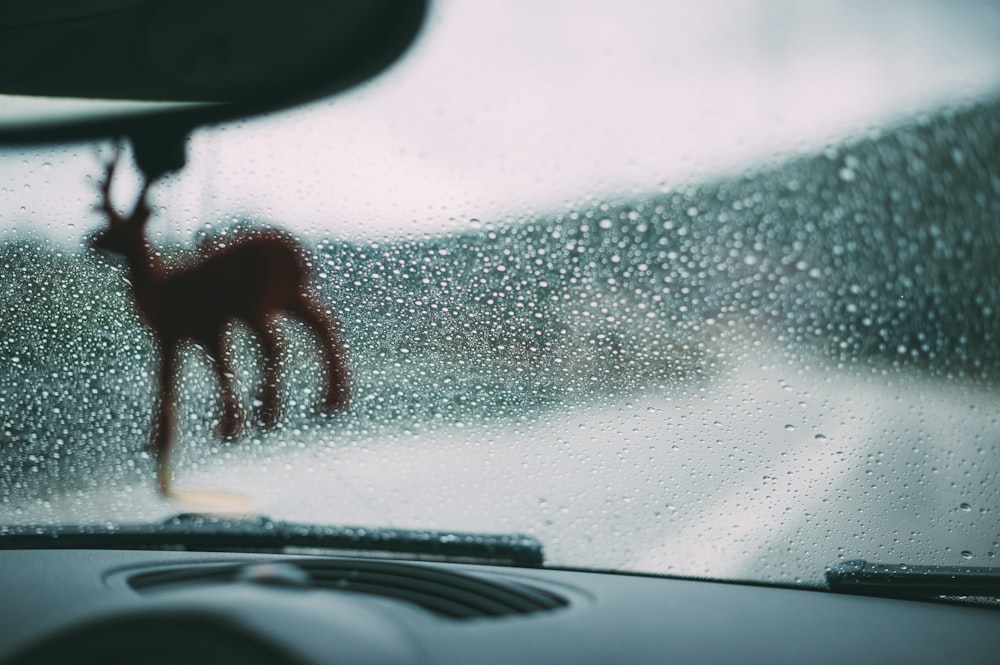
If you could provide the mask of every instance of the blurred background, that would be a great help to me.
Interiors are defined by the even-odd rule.
[[[232,447],[211,439],[219,411],[212,375],[196,348],[186,354],[177,466],[178,482],[250,493],[270,516],[352,524],[534,533],[554,564],[794,582],[819,580],[825,564],[844,558],[993,565],[1000,550],[998,272],[1000,252],[1000,9],[988,0],[730,0],[699,3],[441,0],[414,50],[381,78],[339,97],[271,116],[198,131],[190,139],[188,168],[155,186],[151,237],[169,261],[182,262],[193,245],[224,245],[235,227],[273,224],[294,231],[309,245],[317,286],[343,323],[356,383],[356,399],[347,415],[327,421],[314,413],[318,355],[301,328],[288,324],[288,417],[275,432],[253,430]],[[103,221],[92,209],[110,143],[0,152],[0,522],[156,520],[178,509],[154,494],[148,454],[155,350],[132,305],[127,271],[84,250],[82,240]],[[260,372],[256,343],[238,328],[233,335],[242,401],[253,415]],[[127,203],[138,182],[126,171],[114,194]]]

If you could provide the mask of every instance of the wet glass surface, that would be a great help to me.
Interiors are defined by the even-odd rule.
[[[954,99],[945,85],[932,105],[901,104],[895,116],[744,164],[713,170],[711,156],[649,167],[641,138],[616,140],[622,162],[637,161],[634,187],[585,176],[573,196],[505,205],[444,198],[438,207],[419,204],[421,169],[397,187],[391,177],[411,158],[387,121],[380,134],[401,156],[383,160],[386,208],[365,212],[346,192],[343,210],[322,198],[351,184],[316,176],[301,141],[332,132],[317,119],[325,109],[195,135],[191,171],[155,190],[150,240],[174,266],[200,246],[223,245],[243,228],[273,223],[302,237],[320,296],[343,323],[355,394],[346,413],[326,417],[315,409],[321,385],[318,348],[300,324],[280,327],[288,346],[284,418],[275,430],[252,429],[230,444],[213,437],[221,415],[214,378],[204,354],[192,346],[183,354],[175,473],[179,487],[219,489],[246,496],[271,517],[323,523],[529,533],[541,539],[551,564],[788,582],[820,580],[825,566],[838,558],[988,566],[996,563],[1000,424],[997,269],[1000,252],[1000,115],[991,85],[981,84],[973,98]],[[155,348],[132,302],[128,268],[85,251],[85,235],[101,221],[84,213],[96,200],[100,161],[83,148],[4,154],[4,172],[22,175],[5,187],[0,262],[4,319],[0,345],[0,523],[97,522],[163,518],[178,507],[156,495],[148,451],[155,380]],[[260,410],[261,349],[246,329],[235,328],[234,377],[241,403],[252,419]],[[274,190],[292,203],[240,201],[237,181],[266,169]],[[276,151],[212,176],[196,165],[239,153],[247,143]],[[562,143],[535,145],[540,165],[582,159]],[[425,158],[438,176],[454,150],[453,173],[464,174],[460,149],[447,143]],[[497,117],[488,112],[456,135],[496,132]],[[346,117],[380,95],[378,88],[345,101]],[[821,2],[798,19],[807,27],[836,9]],[[600,125],[587,113],[564,131],[584,135]],[[752,139],[770,126],[719,130]],[[359,142],[355,167],[373,179],[364,149]],[[449,181],[492,185],[484,171]],[[410,204],[393,199],[399,188],[416,190]],[[788,16],[778,3],[761,3],[774,17]],[[629,127],[624,111],[601,122]],[[686,179],[655,176],[687,167]],[[639,119],[625,137],[651,129]],[[303,169],[282,182],[280,170]]]

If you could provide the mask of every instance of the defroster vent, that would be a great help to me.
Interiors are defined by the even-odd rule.
[[[460,620],[528,614],[555,610],[569,605],[567,600],[549,591],[518,582],[490,579],[471,574],[459,573],[430,565],[416,565],[392,561],[339,559],[305,559],[243,564],[205,564],[157,569],[132,575],[128,580],[131,587],[141,593],[151,593],[169,589],[218,584],[252,583],[367,594],[407,602],[440,616]]]

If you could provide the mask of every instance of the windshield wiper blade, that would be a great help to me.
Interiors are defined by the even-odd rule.
[[[331,526],[279,521],[265,517],[233,518],[188,513],[175,516],[159,523],[0,526],[0,549],[169,549],[173,550],[352,554],[395,556],[435,560],[485,563],[539,568],[544,562],[542,543],[530,535],[456,532],[348,526]]]
[[[826,571],[826,578],[829,589],[836,592],[906,598],[966,597],[985,597],[1000,598],[1000,568],[932,565],[885,564],[859,560],[850,560],[832,564]]]

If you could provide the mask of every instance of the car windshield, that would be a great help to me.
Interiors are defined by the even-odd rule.
[[[440,0],[412,51],[377,80],[294,111],[197,130],[189,140],[187,167],[152,186],[147,239],[169,272],[264,226],[284,229],[307,248],[311,284],[343,333],[352,385],[350,404],[334,415],[320,413],[321,355],[308,327],[292,319],[279,322],[283,409],[276,427],[260,428],[263,341],[241,324],[230,329],[232,383],[249,424],[234,440],[220,441],[219,386],[205,348],[182,346],[172,465],[176,487],[221,489],[251,498],[255,511],[276,518],[320,524],[530,534],[543,542],[548,565],[787,583],[821,581],[825,565],[844,559],[993,566],[1000,542],[1000,301],[1000,11],[992,0],[621,2]],[[0,152],[0,524],[118,524],[160,520],[185,509],[157,492],[150,445],[157,391],[157,348],[128,265],[91,250],[90,236],[107,223],[99,205],[110,141]],[[123,211],[135,200],[139,177],[125,149],[111,195]]]

